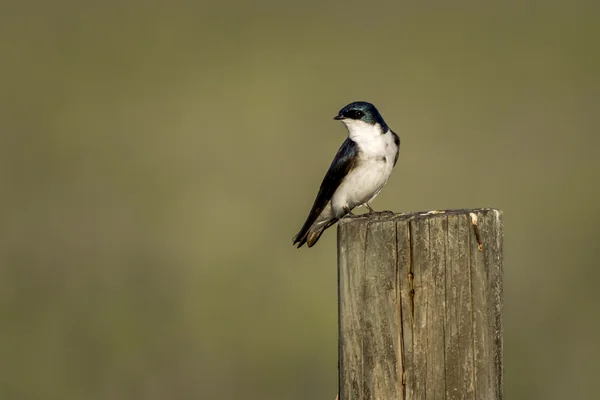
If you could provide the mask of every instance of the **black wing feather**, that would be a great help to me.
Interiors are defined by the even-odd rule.
[[[390,131],[393,136],[394,141],[398,149],[398,150],[395,156],[394,163],[394,167],[396,164],[399,156],[400,146],[400,139],[398,135],[390,129]]]
[[[310,228],[327,205],[331,198],[346,176],[355,166],[358,153],[358,148],[355,142],[348,137],[338,151],[322,182],[318,193],[311,210],[302,228],[294,239],[294,244],[303,241]]]

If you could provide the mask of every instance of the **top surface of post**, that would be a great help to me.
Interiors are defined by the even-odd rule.
[[[367,213],[345,217],[339,220],[338,224],[341,225],[354,222],[371,222],[397,220],[408,220],[420,218],[428,218],[436,216],[445,216],[479,214],[493,213],[498,219],[501,219],[503,214],[501,210],[493,208],[478,208],[474,209],[459,209],[437,210],[413,212],[402,213],[382,212]]]

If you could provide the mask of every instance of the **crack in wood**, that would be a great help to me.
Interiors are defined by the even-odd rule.
[[[411,321],[414,329],[414,298],[415,294],[414,285],[414,274],[413,245],[413,241],[412,222],[408,222],[408,240],[409,262],[409,266],[408,270],[407,277],[409,284],[409,292],[411,308]]]
[[[406,400],[406,380],[405,371],[406,365],[405,361],[404,336],[404,328],[402,323],[403,313],[400,270],[398,251],[398,228],[397,224],[394,224],[395,228],[395,246],[394,250],[395,258],[395,277],[396,289],[395,287],[396,295],[396,303],[398,307],[398,325],[399,333],[397,346],[400,353],[398,358],[399,366],[398,372],[400,381],[402,386],[401,390],[402,394],[402,400]]]

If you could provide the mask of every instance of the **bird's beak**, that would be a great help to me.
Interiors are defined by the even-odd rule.
[[[338,115],[333,118],[335,120],[341,120],[345,119],[345,117],[341,115]]]

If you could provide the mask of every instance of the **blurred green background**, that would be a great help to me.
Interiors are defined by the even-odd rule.
[[[600,316],[598,243],[600,160],[599,2],[555,1],[456,2],[262,1],[181,2],[139,1],[94,3],[59,0],[3,3],[0,18],[0,399],[334,399],[337,389],[336,234],[331,228],[313,249],[296,250],[291,243],[308,212],[322,178],[346,132],[332,117],[346,104],[358,99],[374,102],[403,142],[395,174],[372,205],[400,212],[448,208],[497,207],[505,212],[505,395],[511,399],[598,399]]]

